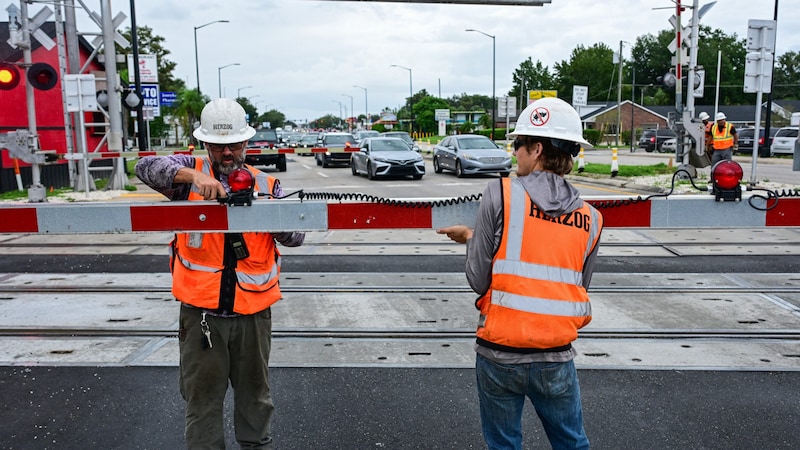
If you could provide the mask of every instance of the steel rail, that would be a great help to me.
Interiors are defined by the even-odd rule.
[[[685,293],[768,294],[781,293],[795,294],[800,293],[800,286],[682,286],[618,286],[591,286],[587,292],[596,294],[633,293],[662,293],[666,294]],[[280,290],[285,293],[417,293],[421,292],[434,293],[474,293],[468,286],[335,286],[284,286]],[[0,293],[7,294],[30,293],[61,293],[65,294],[86,293],[170,293],[170,286],[76,286],[70,285],[49,287],[45,286],[25,286],[3,285],[0,289]]]
[[[579,338],[590,339],[706,339],[729,340],[743,339],[800,340],[800,329],[774,329],[752,330],[720,329],[674,329],[650,330],[593,329],[579,331]],[[437,329],[433,330],[413,329],[320,329],[298,328],[275,328],[273,332],[273,338],[286,339],[332,338],[347,339],[472,339],[475,335],[473,329]],[[148,328],[91,327],[77,328],[39,327],[0,327],[0,337],[90,338],[177,338],[178,329]]]

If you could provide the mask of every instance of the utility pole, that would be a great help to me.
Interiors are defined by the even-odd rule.
[[[617,105],[617,126],[615,144],[617,146],[619,146],[619,140],[621,132],[621,103],[622,81],[622,73],[623,59],[622,55],[623,47],[623,41],[621,40],[619,44],[618,63],[618,82]]]

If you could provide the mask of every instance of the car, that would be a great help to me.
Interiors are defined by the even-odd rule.
[[[318,143],[319,147],[329,148],[356,147],[355,138],[351,133],[339,132],[329,132],[321,135]],[[335,152],[327,151],[323,153],[315,153],[316,165],[326,168],[333,164],[337,164],[350,165],[350,152]]]
[[[359,130],[354,133],[355,141],[357,143],[359,143],[365,139],[369,137],[376,137],[380,136],[380,133],[376,130]]]
[[[667,139],[662,145],[661,150],[663,152],[672,153],[676,152],[677,142],[677,138]]]
[[[510,155],[485,136],[472,134],[447,136],[434,147],[433,160],[434,172],[441,173],[445,170],[453,171],[459,177],[474,174],[498,173],[503,177],[509,176],[512,166],[512,160]]]
[[[644,130],[639,140],[638,147],[643,149],[647,152],[651,152],[655,151],[659,152],[663,152],[662,147],[663,143],[667,140],[678,137],[672,130],[664,128],[660,128],[658,129],[648,129]]]
[[[371,137],[363,140],[359,145],[359,151],[351,154],[351,169],[354,176],[365,174],[370,180],[377,177],[410,176],[416,180],[421,179],[425,173],[425,165],[422,155],[414,151],[400,138],[382,137]]]
[[[248,142],[246,151],[251,150],[271,149],[277,147],[279,141],[276,131],[272,129],[259,129],[253,137]],[[262,166],[275,165],[278,171],[283,172],[287,170],[285,154],[251,154],[245,153],[245,163],[255,166]]]
[[[301,149],[311,149],[317,147],[318,138],[316,134],[304,134],[297,143],[297,147],[296,154],[304,156],[312,155],[311,151],[305,151]]]
[[[381,133],[382,136],[389,137],[394,137],[399,138],[405,141],[411,148],[413,150],[420,153],[420,148],[416,143],[411,137],[408,132],[402,131],[392,131],[390,132],[385,132]]]
[[[772,141],[770,148],[771,155],[784,154],[794,155],[795,142],[798,137],[798,127],[781,127],[776,133]]]
[[[738,154],[752,154],[754,143],[754,139],[755,131],[752,127],[737,129],[738,141]],[[769,142],[765,142],[764,135],[765,131],[763,127],[759,129],[758,152],[758,156],[767,157],[771,156],[770,148],[774,137],[779,127],[770,127],[770,137]]]

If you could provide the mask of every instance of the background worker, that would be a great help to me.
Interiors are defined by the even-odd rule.
[[[242,448],[255,449],[272,448],[271,417],[274,409],[268,381],[268,366],[271,343],[271,306],[281,298],[279,280],[281,259],[275,241],[287,246],[300,246],[304,240],[304,233],[289,232],[281,233],[248,232],[244,233],[177,233],[171,244],[172,293],[181,304],[179,338],[180,366],[180,391],[186,402],[185,439],[189,449],[207,448],[224,449],[223,404],[229,381],[234,393],[234,422],[236,439]],[[255,177],[255,191],[281,197],[283,193],[278,180],[244,163],[244,149],[256,130],[246,124],[244,109],[232,99],[217,99],[207,104],[201,113],[200,126],[192,133],[208,150],[207,158],[182,155],[144,157],[136,166],[136,174],[144,183],[173,200],[210,200],[227,196],[230,190],[227,177],[236,169],[245,168]]]
[[[738,136],[735,127],[726,121],[726,115],[722,112],[718,112],[715,118],[716,122],[712,127],[713,153],[711,163],[712,167],[718,162],[724,160],[732,160],[734,149],[738,149]]]
[[[702,122],[705,135],[704,144],[706,153],[711,154],[713,150],[713,141],[712,128],[713,124],[710,120],[709,114],[703,111],[697,116]]]
[[[593,273],[603,221],[601,213],[581,199],[578,190],[562,177],[570,171],[582,145],[592,147],[583,137],[580,119],[573,107],[558,98],[544,98],[531,103],[520,115],[513,134],[518,166],[516,178],[505,178],[489,183],[483,193],[474,230],[461,224],[436,230],[457,242],[467,244],[466,276],[471,287],[480,296],[475,305],[480,309],[476,345],[476,373],[483,435],[489,449],[522,449],[522,414],[526,396],[533,403],[553,449],[581,449],[590,447],[584,429],[579,384],[573,361],[576,353],[571,343],[577,338],[577,331],[591,321],[591,308],[587,291]]]

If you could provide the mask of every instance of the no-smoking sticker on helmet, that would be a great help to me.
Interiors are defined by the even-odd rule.
[[[537,107],[531,112],[530,117],[530,121],[533,126],[542,126],[546,124],[549,120],[550,114],[548,109],[544,107]]]

